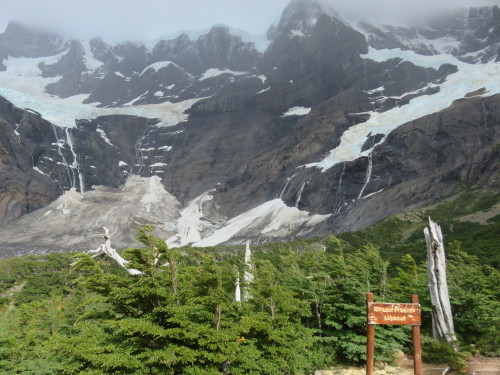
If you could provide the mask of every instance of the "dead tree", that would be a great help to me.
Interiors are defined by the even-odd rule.
[[[249,290],[250,290],[250,286],[253,282],[254,279],[252,262],[251,259],[252,256],[250,246],[250,240],[247,240],[246,243],[245,255],[244,260],[245,266],[244,275],[243,277],[245,285],[243,291],[243,300],[246,301],[251,297]]]
[[[242,302],[241,295],[240,281],[239,272],[237,268],[236,267],[237,279],[236,277],[235,288],[235,302]]]
[[[447,281],[446,268],[446,262],[444,248],[443,237],[440,226],[429,218],[429,228],[424,229],[427,246],[427,259],[428,279],[432,308],[432,326],[434,339],[439,340],[444,340],[453,346],[456,351],[458,349],[456,341]]]
[[[96,257],[101,255],[105,255],[115,260],[117,264],[126,270],[129,274],[134,275],[138,275],[143,273],[136,269],[130,268],[127,266],[129,262],[119,255],[115,249],[111,245],[111,236],[117,232],[110,234],[108,228],[104,227],[104,234],[97,234],[92,237],[97,237],[102,238],[105,240],[104,244],[101,244],[97,249],[88,251],[87,254],[92,255],[92,257]]]

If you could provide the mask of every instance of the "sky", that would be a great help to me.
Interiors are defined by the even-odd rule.
[[[83,40],[87,40],[95,36],[100,36],[107,40],[132,40],[141,41],[154,39],[162,35],[183,30],[203,30],[215,24],[223,24],[246,31],[252,34],[262,34],[277,19],[290,0],[42,0],[0,0],[0,32],[4,31],[6,26],[10,20],[16,20],[28,25],[45,28],[49,28],[66,36]],[[439,8],[449,9],[457,6],[498,4],[499,0],[320,0],[331,3],[336,10],[347,18],[360,18],[377,15],[395,19],[423,12],[433,13]]]

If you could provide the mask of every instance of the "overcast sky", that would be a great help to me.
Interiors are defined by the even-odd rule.
[[[272,22],[278,18],[289,0],[0,0],[0,33],[4,30],[9,20],[17,20],[28,25],[49,27],[68,36],[86,40],[98,35],[110,40],[124,39],[137,40],[153,39],[163,34],[184,30],[198,30],[207,28],[215,24],[221,23],[256,34],[265,32]],[[356,13],[361,17],[369,15],[382,14],[388,17],[398,18],[423,11],[433,12],[438,8],[450,8],[460,5],[497,5],[499,0],[322,0],[329,1],[343,15],[350,18]]]

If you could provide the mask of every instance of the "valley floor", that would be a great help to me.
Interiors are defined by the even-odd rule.
[[[493,357],[491,358],[478,356],[470,359],[468,363],[468,374],[473,375],[500,375],[500,357]],[[395,367],[391,366],[385,366],[382,368],[376,369],[374,373],[376,375],[388,375],[392,374],[397,375],[413,375],[413,361],[407,357],[403,357],[405,358],[399,361],[399,366]],[[324,370],[316,371],[315,375],[365,375],[366,373],[364,368],[356,367],[349,367],[349,368],[330,370]],[[433,364],[423,363],[422,370],[422,375],[442,375],[447,366],[443,364]]]

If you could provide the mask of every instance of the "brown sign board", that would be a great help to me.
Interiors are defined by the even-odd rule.
[[[368,324],[376,325],[377,324],[404,325],[421,325],[421,315],[420,304],[416,303],[380,303],[368,302]]]

